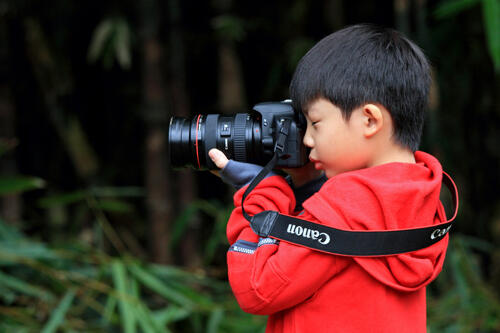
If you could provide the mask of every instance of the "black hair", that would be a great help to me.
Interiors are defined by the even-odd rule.
[[[429,64],[424,54],[419,47],[399,32],[392,29],[365,24],[361,24],[348,27],[331,34],[320,41],[302,58],[297,67],[290,85],[290,95],[294,108],[301,111],[313,100],[320,97],[326,98],[341,109],[345,120],[349,120],[352,111],[366,103],[380,103],[390,112],[393,122],[395,140],[415,152],[419,146],[428,100],[429,87],[431,82]]]

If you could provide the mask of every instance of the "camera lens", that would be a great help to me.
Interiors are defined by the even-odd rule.
[[[262,160],[261,145],[261,133],[260,122],[257,115],[241,113],[230,116],[225,116],[216,114],[202,115],[197,115],[193,119],[189,120],[185,118],[174,117],[170,120],[168,140],[170,163],[173,167],[192,167],[196,169],[216,169],[216,167],[208,156],[208,151],[214,147],[224,152],[227,157],[236,161],[258,163]]]

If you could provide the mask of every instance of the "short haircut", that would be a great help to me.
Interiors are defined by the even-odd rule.
[[[366,103],[377,103],[382,105],[390,112],[394,125],[393,132],[396,142],[414,151],[418,149],[421,138],[431,79],[428,61],[420,48],[399,32],[392,29],[365,24],[361,24],[348,27],[331,34],[320,41],[302,58],[297,67],[290,85],[290,95],[294,107],[301,111],[317,98],[324,97],[341,109],[345,120],[349,120],[352,111]]]

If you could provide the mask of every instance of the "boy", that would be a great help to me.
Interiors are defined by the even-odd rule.
[[[310,160],[316,171],[323,171],[328,179],[317,192],[304,201],[299,218],[340,229],[353,230],[386,230],[414,228],[441,223],[446,219],[439,197],[442,178],[442,166],[432,155],[417,151],[421,135],[430,82],[429,64],[421,50],[397,31],[366,25],[357,25],[332,33],[317,44],[300,60],[290,86],[291,99],[295,109],[303,112],[307,120],[307,128],[303,143],[310,148]],[[222,152],[214,149],[208,153],[227,181],[240,188],[234,196],[235,208],[228,222],[227,233],[231,247],[228,253],[228,271],[230,284],[242,309],[250,313],[269,315],[267,332],[426,332],[426,285],[436,278],[442,267],[448,242],[448,236],[432,246],[409,253],[384,257],[351,257],[327,254],[284,242],[260,238],[251,229],[241,210],[241,199],[246,185],[261,168],[254,165],[229,161]],[[296,203],[294,192],[283,176],[271,175],[262,181],[245,199],[245,209],[251,216],[267,209],[293,216]],[[292,180],[310,180],[319,176],[306,167],[292,174]]]

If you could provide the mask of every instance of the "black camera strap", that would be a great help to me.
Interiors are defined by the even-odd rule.
[[[284,119],[278,135],[274,149],[274,154],[272,158],[266,165],[252,181],[249,185],[244,194],[242,198],[242,212],[244,216],[247,220],[251,222],[252,217],[245,212],[243,203],[247,195],[264,179],[266,175],[270,173],[277,163],[279,158],[284,151],[286,146],[286,138],[287,138],[291,123],[291,119]]]
[[[283,150],[277,143],[283,141],[278,138],[273,158],[252,181],[244,193],[241,206],[244,217],[248,220],[253,231],[261,237],[268,237],[288,242],[322,252],[348,256],[386,256],[415,251],[432,245],[443,239],[450,229],[458,211],[458,194],[456,186],[449,175],[443,172],[443,182],[448,188],[452,194],[452,198],[455,210],[452,218],[442,223],[419,228],[378,231],[354,231],[337,229],[313,222],[282,214],[275,211],[264,211],[253,216],[248,215],[244,209],[244,202],[246,197],[275,166]]]

